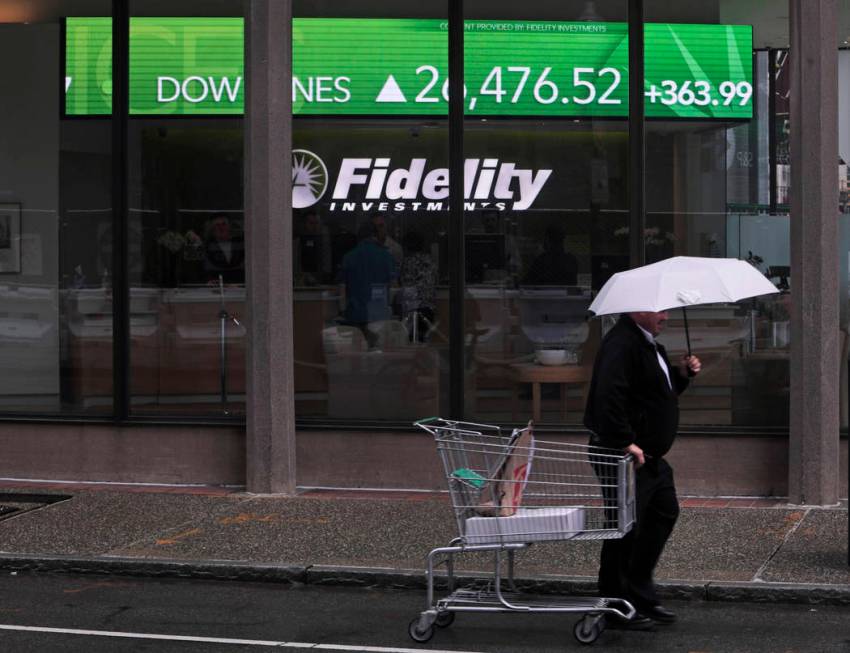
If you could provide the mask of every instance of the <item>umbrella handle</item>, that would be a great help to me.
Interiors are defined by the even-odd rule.
[[[683,314],[685,331],[686,335],[687,349],[687,356],[690,357],[691,355],[691,347],[689,335],[689,330],[687,316],[686,308],[684,305],[682,308]]]

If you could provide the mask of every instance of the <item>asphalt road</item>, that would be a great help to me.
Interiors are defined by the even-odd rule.
[[[453,626],[439,630],[429,644],[417,645],[407,636],[407,625],[422,607],[424,593],[410,591],[185,580],[167,580],[61,575],[5,574],[0,577],[0,650],[4,653],[43,652],[118,653],[144,651],[192,653],[203,652],[286,650],[298,653],[317,650],[380,653],[397,653],[402,649],[454,651],[469,653],[507,653],[603,650],[607,652],[761,653],[850,653],[850,608],[698,602],[669,604],[680,613],[680,623],[651,632],[605,631],[593,647],[582,646],[573,639],[572,628],[576,618],[570,615],[459,614]]]

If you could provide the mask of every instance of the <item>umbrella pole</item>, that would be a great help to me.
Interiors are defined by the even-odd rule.
[[[689,335],[689,330],[687,316],[686,307],[682,307],[683,314],[685,331],[686,335],[687,349],[687,356],[690,357],[691,355],[691,347]]]

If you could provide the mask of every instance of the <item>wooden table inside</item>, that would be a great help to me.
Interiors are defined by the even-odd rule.
[[[562,419],[566,421],[567,394],[566,387],[571,384],[582,384],[582,404],[586,398],[587,391],[591,374],[591,368],[573,364],[546,366],[535,363],[517,363],[510,366],[513,372],[516,384],[530,383],[532,387],[532,415],[535,423],[539,423],[541,419],[541,383],[550,383],[564,386],[561,394],[562,406]],[[513,397],[512,412],[513,419],[517,418],[518,390],[515,386]]]

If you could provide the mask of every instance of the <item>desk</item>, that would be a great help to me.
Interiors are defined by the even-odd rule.
[[[159,391],[163,396],[199,395],[218,396],[221,392],[221,324],[219,316],[221,305],[221,290],[217,287],[203,287],[162,289],[159,307],[160,322],[164,331],[159,350]],[[225,324],[226,348],[226,389],[231,398],[245,393],[247,332],[244,324],[238,325],[229,320]],[[225,307],[229,314],[237,316],[240,321],[244,320],[246,296],[245,287],[227,285],[224,289]]]
[[[535,363],[518,363],[510,365],[516,384],[525,383],[532,383],[532,410],[534,423],[539,423],[541,419],[541,383],[552,383],[564,386],[562,393],[562,418],[566,422],[566,386],[573,384],[582,384],[582,403],[585,403],[592,368],[576,365],[545,366]],[[512,417],[516,419],[518,399],[518,390],[515,384],[512,405]]]

